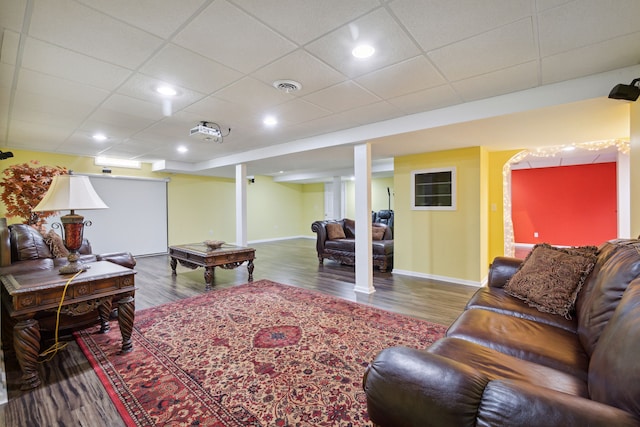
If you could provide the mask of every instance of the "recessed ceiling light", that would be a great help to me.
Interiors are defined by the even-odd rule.
[[[179,146],[177,149],[177,151],[181,153],[185,153],[188,152],[188,148],[184,146]]]
[[[357,58],[359,59],[363,59],[371,57],[375,52],[375,48],[369,45],[363,44],[355,47],[352,51],[352,55]]]
[[[107,136],[101,133],[97,133],[93,135],[92,134],[92,138],[97,141],[101,142],[106,140],[108,139]]]
[[[563,148],[562,147],[562,151],[568,152],[569,151],[574,151],[576,148],[573,146],[567,146]]]
[[[268,116],[264,118],[263,123],[268,126],[275,126],[278,122],[276,118],[272,116]]]
[[[172,87],[165,85],[161,86],[157,86],[156,90],[159,94],[167,96],[175,96],[177,93],[176,89]]]

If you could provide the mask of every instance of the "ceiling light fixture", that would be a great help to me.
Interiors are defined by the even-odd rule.
[[[616,85],[611,91],[607,98],[624,100],[631,101],[636,101],[640,95],[640,87],[638,87],[639,81],[640,83],[640,78],[637,78],[632,80],[632,81],[629,85],[621,84]]]
[[[93,134],[92,137],[93,139],[100,142],[104,141],[108,139],[107,136],[101,133],[95,133],[97,134]]]
[[[360,59],[365,59],[371,57],[375,52],[375,48],[370,45],[363,44],[355,47],[352,51],[352,55],[357,58]]]
[[[268,126],[275,126],[278,122],[276,118],[272,116],[268,116],[264,118],[263,123]]]
[[[162,95],[169,96],[173,96],[177,95],[177,90],[172,87],[165,85],[156,88],[156,92],[157,92]]]
[[[189,135],[197,137],[206,142],[211,142],[222,143],[224,138],[228,136],[231,132],[231,128],[228,128],[227,133],[223,135],[220,125],[214,122],[201,121],[197,126],[191,129]]]
[[[181,153],[185,153],[188,152],[188,148],[184,146],[179,146],[177,149],[177,151]]]

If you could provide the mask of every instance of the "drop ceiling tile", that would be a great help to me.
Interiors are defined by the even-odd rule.
[[[275,29],[288,38],[300,44],[304,44],[380,6],[378,0],[320,0],[234,0],[234,3]]]
[[[211,96],[209,96],[187,107],[184,111],[195,115],[199,119],[194,122],[194,126],[199,121],[213,121],[227,127],[237,128],[246,125],[255,121],[255,114],[249,105],[244,104],[240,105]]]
[[[126,68],[115,65],[66,49],[29,37],[26,42],[22,60],[22,67],[65,79],[82,83],[111,91],[123,83],[132,71]]]
[[[356,79],[357,83],[379,96],[385,98],[390,98],[399,96],[424,89],[441,85],[446,82],[439,73],[428,60],[422,55],[416,57],[365,75]]]
[[[405,26],[420,45],[424,51],[430,51],[483,33],[531,15],[531,0],[489,0],[479,1],[457,0],[398,0],[390,3],[389,7]]]
[[[94,140],[84,132],[75,132],[57,147],[57,151],[72,153],[80,153],[89,156],[95,156],[99,155],[104,151],[117,144],[118,144],[118,139],[113,139],[99,142]]]
[[[8,139],[11,143],[11,146],[18,147],[27,145],[28,149],[32,149],[36,151],[55,151],[58,145],[68,137],[72,133],[72,129],[63,125],[58,127],[59,123],[55,123],[47,126],[34,126],[32,122],[26,121],[17,118],[12,121],[9,131]]]
[[[443,74],[448,81],[455,81],[479,75],[529,61],[537,58],[537,53],[530,19],[525,19],[445,47],[430,52],[428,56]]]
[[[118,64],[128,68],[136,68],[159,47],[162,41],[158,38],[95,10],[78,4],[71,0],[60,0],[55,2],[43,1],[35,2],[29,29],[30,36],[106,61]]]
[[[17,91],[14,102],[14,107],[12,116],[19,120],[36,123],[42,121],[41,126],[45,127],[52,126],[63,126],[76,127],[83,121],[90,112],[87,108],[86,104],[44,95],[40,94],[35,94],[31,92]]]
[[[342,114],[346,119],[350,119],[359,124],[362,125],[388,120],[405,115],[405,113],[394,105],[384,101],[374,103],[362,106],[342,113]]]
[[[538,12],[556,7],[573,1],[575,0],[536,0],[536,9]]]
[[[245,73],[249,73],[296,49],[296,45],[290,42],[243,11],[223,0],[219,0],[211,4],[174,38],[174,42],[181,46],[186,47],[218,62]]]
[[[8,64],[12,65],[16,65],[19,48],[20,34],[16,32],[9,30],[3,30],[0,40],[0,63]]]
[[[527,63],[504,69],[452,83],[455,89],[466,102],[490,97],[527,89],[537,86],[539,79],[538,77],[539,65],[538,61],[532,61]]]
[[[634,0],[617,0],[613,3],[599,0],[578,0],[540,13],[538,17],[538,29],[540,44],[540,50],[543,57],[566,51],[613,38],[640,31],[640,1]]]
[[[355,77],[410,58],[421,53],[418,48],[385,9],[378,9],[356,20],[307,45],[307,50],[347,76]],[[362,43],[371,44],[376,50],[373,56],[364,60],[353,57],[351,52],[355,46]]]
[[[612,70],[638,64],[640,60],[640,53],[637,48],[640,44],[640,32],[624,36],[543,58],[541,63],[542,75],[542,84],[548,84]]]
[[[302,89],[298,92],[291,93],[296,96],[302,96],[333,85],[347,79],[347,77],[332,68],[326,64],[302,49],[299,49],[264,67],[252,74],[252,76],[271,86],[275,80],[293,80],[302,84]]]
[[[129,129],[133,133],[140,131],[151,125],[156,120],[148,118],[144,118],[138,115],[134,115],[111,108],[101,106],[91,115],[83,125],[82,128],[93,132],[100,131],[110,135],[110,128]]]
[[[26,10],[27,0],[17,0],[13,1],[2,1],[2,13],[0,13],[0,28],[6,28],[18,32],[22,32],[25,10]]]
[[[62,102],[67,103],[76,103],[83,106],[87,114],[98,104],[105,100],[110,95],[108,91],[76,82],[25,69],[23,69],[19,76],[17,89],[20,94],[29,93],[35,96],[58,99]],[[53,108],[54,112],[61,108]]]
[[[295,124],[304,122],[332,114],[331,112],[315,105],[300,99],[295,99],[276,106],[268,110],[269,114],[278,118],[279,121],[285,122],[288,124]]]
[[[127,96],[117,94],[113,94],[102,104],[102,108],[137,117],[154,121],[162,119],[164,117],[161,106],[156,103],[152,103]]]
[[[2,95],[8,95],[13,85],[14,71],[15,73],[15,67],[12,65],[0,63],[0,88],[2,88]]]
[[[213,95],[217,98],[241,105],[251,105],[252,108],[260,110],[285,102],[294,98],[292,94],[287,94],[278,90],[272,86],[258,80],[252,78],[246,77],[217,92]]]
[[[173,44],[168,44],[148,62],[141,67],[140,71],[157,79],[202,93],[209,94],[221,88],[242,77],[242,74],[207,58]]]
[[[156,105],[163,110],[165,115],[169,115],[203,98],[204,94],[183,87],[172,85],[179,93],[175,96],[163,96],[156,92],[156,88],[164,84],[171,83],[138,73],[133,76],[116,91],[120,94],[140,99]],[[166,106],[170,106],[170,110],[166,111]]]
[[[138,0],[134,1],[126,0],[111,0],[107,1],[99,0],[80,0],[80,2],[134,26],[164,38],[168,38],[172,34],[204,4],[206,0],[193,0],[165,1],[158,5],[158,0]]]
[[[461,98],[455,92],[450,85],[444,85],[428,89],[389,99],[389,102],[408,114],[412,114],[436,109],[458,104],[462,102]]]
[[[305,100],[333,112],[341,112],[368,104],[377,102],[381,99],[364,89],[356,83],[352,81],[347,81],[314,93],[304,97]]]

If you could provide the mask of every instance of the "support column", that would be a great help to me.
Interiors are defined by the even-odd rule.
[[[247,246],[247,185],[246,164],[238,164],[236,167],[236,245],[243,246]]]
[[[630,103],[630,144],[631,148],[630,153],[630,183],[631,205],[630,211],[631,221],[631,237],[636,238],[640,235],[640,101]]]
[[[333,218],[338,219],[342,218],[342,193],[341,176],[333,176],[332,190],[333,208]]]
[[[617,156],[617,166],[616,170],[617,174],[617,208],[618,212],[617,217],[618,228],[617,233],[617,238],[631,238],[631,233],[630,229],[631,223],[631,193],[630,186],[631,182],[630,175],[630,155],[618,151]]]
[[[355,284],[354,291],[370,294],[376,291],[373,285],[372,237],[371,226],[371,143],[354,146],[355,193],[355,205],[356,209],[355,216],[356,237],[355,246],[356,254],[355,271]]]

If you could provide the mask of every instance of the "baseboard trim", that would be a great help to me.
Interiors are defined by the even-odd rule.
[[[306,239],[314,239],[315,241],[316,237],[315,236],[300,235],[296,236],[291,236],[275,238],[263,239],[252,240],[248,241],[248,244],[261,243],[262,243],[287,240],[303,238]]]
[[[474,281],[444,276],[428,274],[405,270],[400,270],[394,268],[391,274],[396,274],[414,277],[418,278],[422,278],[464,285],[476,287],[483,287],[489,279],[485,278],[481,281]]]

